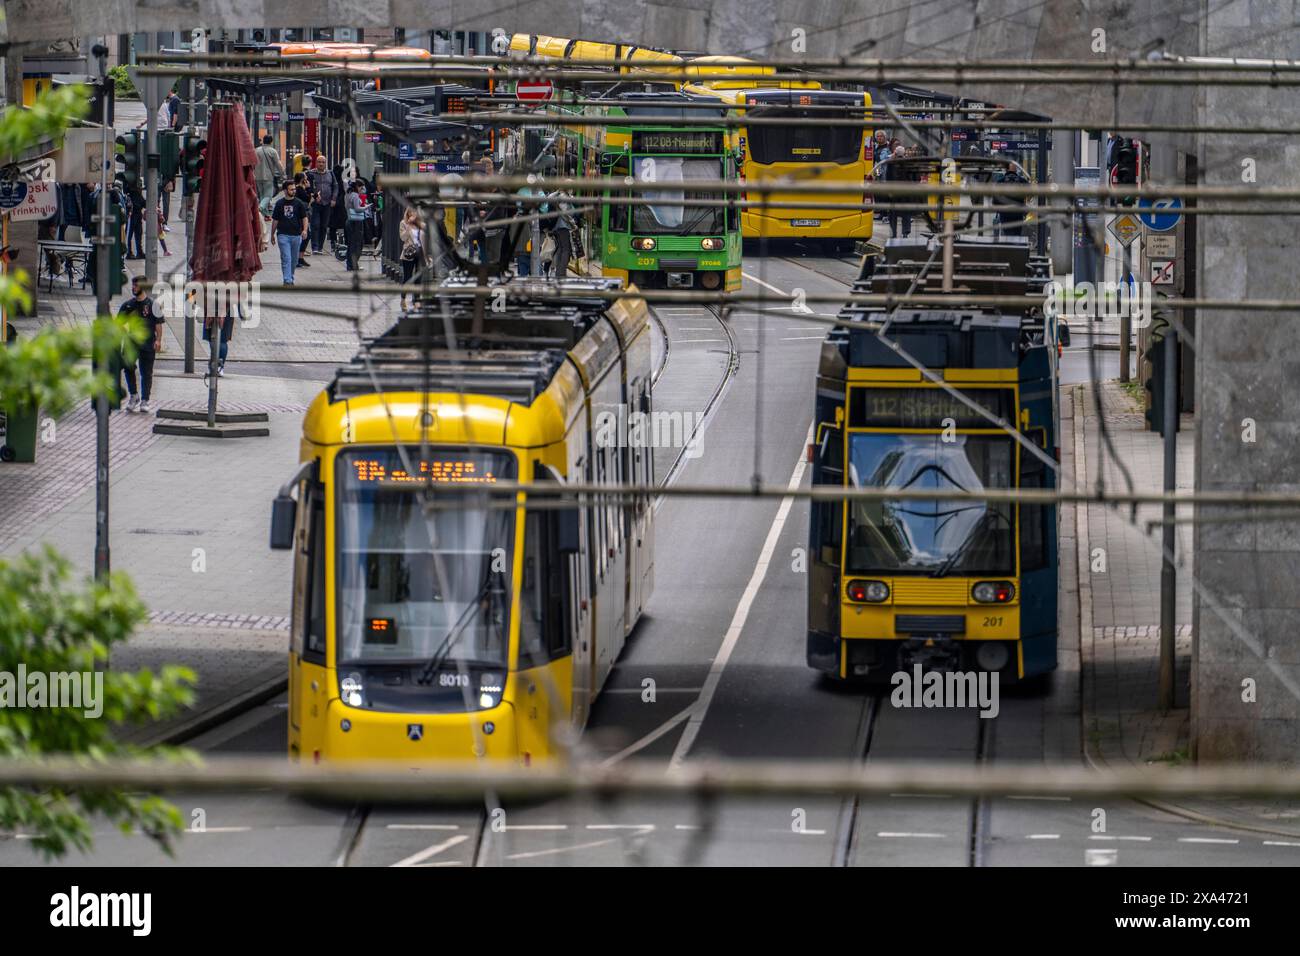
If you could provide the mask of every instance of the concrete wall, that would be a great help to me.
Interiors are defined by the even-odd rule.
[[[1195,622],[1193,736],[1199,758],[1300,763],[1300,523],[1293,521],[1272,523],[1206,524],[1196,528],[1197,576],[1223,603],[1232,626],[1203,599],[1198,601]],[[1300,428],[1296,415],[1300,376],[1300,317],[1295,313],[1215,312],[1201,317],[1197,339],[1198,412],[1197,447],[1198,489],[1300,491]],[[1205,217],[1201,224],[1203,293],[1209,298],[1300,298],[1296,264],[1299,252],[1295,219],[1248,217]],[[1210,12],[1204,30],[1205,49],[1211,54],[1300,58],[1300,43],[1291,4],[1239,2]],[[1300,184],[1300,146],[1293,137],[1248,138],[1205,135],[1201,145],[1206,184],[1242,185],[1243,159],[1254,159],[1259,185],[1294,188]],[[1294,91],[1206,89],[1199,109],[1200,122],[1293,126],[1300,122],[1300,99]],[[1244,679],[1257,682],[1257,702],[1242,701]],[[1256,421],[1256,441],[1243,441],[1243,419]]]

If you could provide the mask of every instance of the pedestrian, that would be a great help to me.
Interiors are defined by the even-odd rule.
[[[346,215],[346,239],[347,257],[346,271],[357,271],[368,212],[364,199],[361,180],[354,180],[349,184],[345,199]]]
[[[1023,197],[1003,196],[993,196],[993,205],[999,209],[994,215],[995,238],[1010,237],[1020,237],[1023,233],[1023,224],[1027,214],[1023,207],[1027,200]],[[1012,185],[1025,185],[1029,181],[1013,168],[1009,168],[994,179],[995,184]]]
[[[555,213],[553,231],[555,246],[554,261],[554,275],[557,280],[565,278],[567,274],[567,267],[574,250],[573,238],[576,232],[576,224],[572,217],[573,207],[567,200],[570,195],[561,188],[550,195],[555,200],[554,209]]]
[[[311,237],[310,246],[313,253],[322,252],[326,237],[330,230],[330,219],[334,208],[340,200],[340,191],[335,178],[328,166],[326,156],[318,153],[312,169],[308,173],[314,194],[311,206]]]
[[[332,169],[336,193],[336,201],[331,211],[328,230],[331,247],[337,257],[341,259],[347,258],[344,253],[346,246],[344,239],[346,227],[346,204],[347,182],[344,177],[344,167],[340,164],[335,164]]]
[[[138,185],[126,191],[127,207],[126,259],[145,259],[144,236],[144,222],[146,199],[143,191]]]
[[[873,145],[875,164],[886,162],[890,159],[890,141],[887,133],[883,130],[877,130],[874,135],[874,141]]]
[[[887,146],[890,161],[885,171],[886,182],[913,182],[914,178],[904,165],[905,160],[909,158],[909,152],[903,148],[900,140],[893,138]],[[912,220],[911,210],[890,210],[889,217],[891,236],[897,238],[910,236]],[[891,196],[888,201],[893,205],[911,203],[914,199],[909,196]]]
[[[399,226],[399,236],[401,243],[400,259],[402,267],[402,282],[403,287],[419,276],[426,266],[425,233],[425,223],[414,207],[408,207]],[[403,292],[400,298],[400,308],[406,309],[407,295]]]
[[[514,237],[513,249],[516,265],[516,274],[522,278],[531,275],[531,258],[534,221],[513,225]],[[516,203],[516,215],[523,217],[537,214],[537,208],[521,201]],[[520,197],[529,197],[533,195],[533,190],[525,185],[517,192]]]
[[[266,199],[274,195],[285,178],[284,169],[277,149],[272,145],[273,139],[271,135],[267,134],[262,137],[262,144],[255,149],[256,157],[255,178],[259,199]]]
[[[308,236],[310,232],[310,211],[315,199],[315,194],[308,175],[304,170],[294,174],[295,197],[302,201],[307,208],[307,220]],[[311,266],[306,260],[309,253],[310,242],[305,235],[299,254],[298,267],[306,268]]]
[[[278,245],[284,285],[293,286],[300,246],[307,233],[309,213],[306,204],[296,197],[293,182],[286,182],[284,189],[284,196],[276,202],[272,210],[271,239]]]
[[[156,354],[161,347],[165,320],[158,312],[152,298],[147,293],[144,277],[137,275],[132,278],[132,294],[121,306],[117,314],[121,318],[137,315],[144,326],[145,338],[139,345],[135,362],[122,362],[129,396],[126,407],[127,412],[148,412],[150,408],[153,372]],[[137,366],[139,374],[139,391],[137,395]]]
[[[162,182],[160,187],[161,199],[161,232],[165,233],[171,231],[168,224],[170,219],[170,202],[175,186],[175,179],[167,179]]]

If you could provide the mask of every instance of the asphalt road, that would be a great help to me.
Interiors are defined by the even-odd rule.
[[[1101,806],[1047,797],[984,802],[901,793],[859,804],[813,793],[804,799],[699,802],[631,799],[598,803],[564,800],[505,807],[417,808],[315,806],[266,791],[245,794],[186,796],[177,801],[187,825],[201,820],[205,829],[184,834],[171,860],[142,837],[124,837],[100,823],[93,854],[66,862],[99,864],[464,866],[469,865],[1022,865],[1268,865],[1300,862],[1300,846],[1260,836],[1205,827],[1123,800]],[[664,498],[657,511],[655,593],[596,707],[581,746],[595,760],[647,758],[668,762],[709,755],[743,758],[992,761],[1074,765],[1080,760],[1077,656],[1063,649],[1063,667],[1040,695],[1003,693],[998,717],[984,721],[974,711],[899,709],[863,690],[831,688],[804,664],[805,585],[797,550],[806,546],[807,507],[768,501],[719,502]],[[821,333],[778,311],[736,311],[725,330],[708,310],[682,308],[659,314],[668,342],[668,364],[656,388],[656,408],[705,413],[696,457],[682,456],[675,480],[704,484],[808,481],[799,464],[811,420],[812,384]],[[255,709],[193,742],[205,752],[279,754],[285,751],[285,704],[281,699]],[[770,260],[747,264],[746,291],[766,290],[784,308],[794,287],[821,293],[842,290],[842,260]],[[0,839],[0,865],[31,862],[22,839]],[[676,454],[660,449],[655,473],[667,475]],[[654,701],[644,700],[645,679],[654,681]]]

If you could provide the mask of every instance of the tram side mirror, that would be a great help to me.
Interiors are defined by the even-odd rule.
[[[273,502],[270,539],[270,547],[274,550],[292,550],[294,541],[297,502],[289,495],[278,495]]]
[[[576,508],[567,508],[554,511],[556,552],[565,556],[580,553],[580,511]]]
[[[1061,320],[1058,324],[1058,343],[1063,347],[1069,347],[1071,344],[1071,333],[1069,324]]]

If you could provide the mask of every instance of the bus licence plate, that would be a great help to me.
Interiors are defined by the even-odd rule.
[[[791,227],[818,227],[822,224],[821,220],[809,219],[796,219],[791,221]]]

